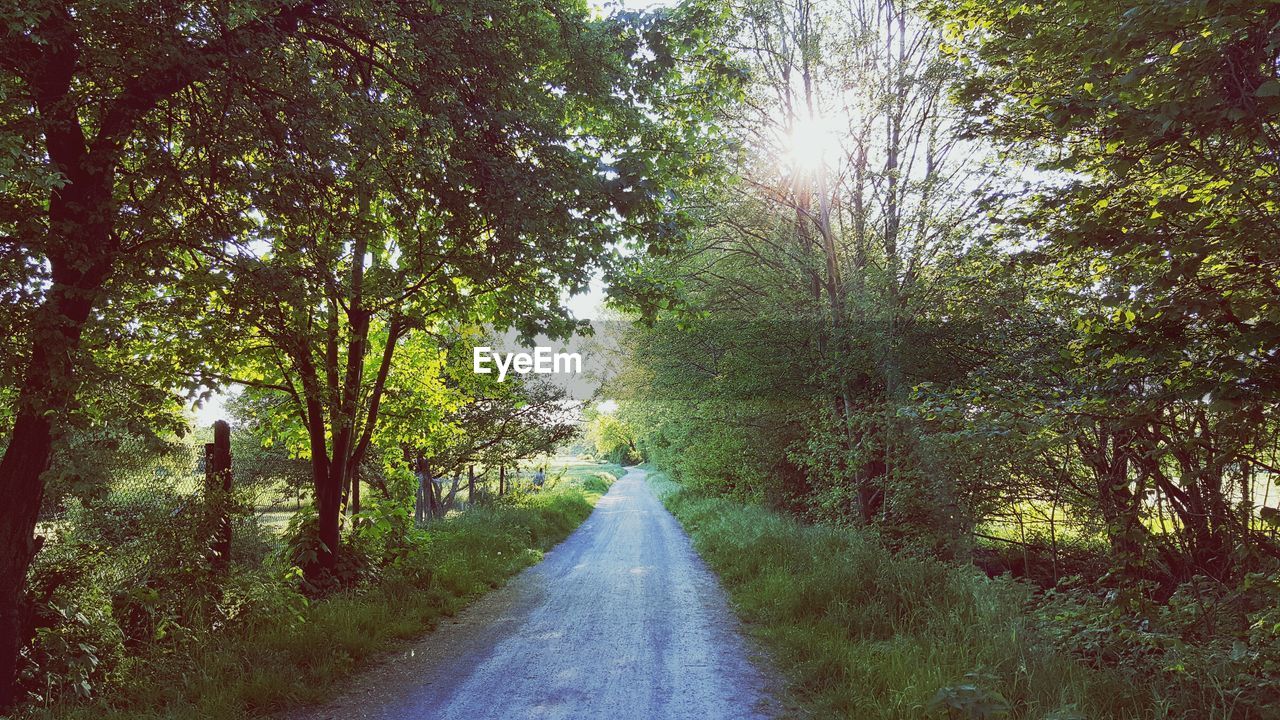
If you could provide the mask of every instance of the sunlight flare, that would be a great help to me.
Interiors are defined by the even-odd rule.
[[[803,114],[795,118],[789,131],[785,133],[783,138],[786,164],[797,172],[812,172],[831,164],[839,157],[840,151],[841,130],[846,123],[841,118],[816,114],[809,115]]]

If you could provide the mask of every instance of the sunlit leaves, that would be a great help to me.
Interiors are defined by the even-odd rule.
[[[1107,358],[1140,356],[1180,361],[1179,346],[1205,358],[1194,372],[1211,374],[1215,363],[1230,378],[1238,361],[1269,378],[1277,373],[1276,360],[1261,351],[1280,337],[1280,328],[1266,316],[1278,254],[1274,241],[1277,185],[1265,159],[1274,154],[1280,106],[1270,100],[1280,93],[1275,71],[1274,13],[1255,3],[1175,4],[1154,1],[1136,4],[1066,2],[1037,6],[1035,24],[1020,24],[1001,14],[1017,3],[947,3],[945,14],[959,45],[979,59],[962,96],[973,103],[975,127],[1012,142],[1040,142],[1047,165],[1071,171],[1080,180],[1046,193],[1027,220],[1046,234],[1054,252],[1107,258],[1109,283],[1130,288],[1123,317],[1092,337]],[[1187,397],[1197,397],[1206,378],[1186,380]]]

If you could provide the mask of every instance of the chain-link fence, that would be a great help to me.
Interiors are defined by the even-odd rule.
[[[157,563],[174,564],[175,554],[195,556],[181,559],[183,565],[198,561],[203,538],[198,537],[205,525],[205,452],[199,437],[176,442],[164,442],[138,436],[118,435],[83,438],[59,453],[48,475],[46,494],[36,533],[44,538],[43,564],[55,563],[79,566],[59,568],[65,574],[78,577],[90,573],[100,582],[114,586],[144,579]]]
[[[204,573],[219,552],[227,553],[231,548],[218,546],[229,534],[236,543],[248,543],[231,557],[238,562],[258,562],[298,508],[307,502],[307,465],[282,451],[262,447],[246,433],[233,440],[229,493],[220,492],[224,479],[211,477],[206,445],[213,440],[210,428],[173,441],[122,433],[82,437],[60,449],[47,475],[46,494],[35,532],[45,540],[32,577],[46,580],[48,595],[62,584],[92,584],[117,589],[151,583],[159,574]]]

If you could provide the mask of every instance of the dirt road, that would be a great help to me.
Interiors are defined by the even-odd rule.
[[[769,676],[752,660],[721,588],[692,548],[686,535],[644,482],[644,471],[633,469],[617,482],[581,527],[537,565],[526,570],[424,638],[419,644],[358,678],[351,692],[329,706],[291,715],[296,720],[363,718],[369,720],[520,718],[698,719],[775,717],[781,712],[771,693]]]

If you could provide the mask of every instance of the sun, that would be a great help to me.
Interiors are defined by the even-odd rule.
[[[793,169],[800,172],[812,172],[823,168],[837,159],[840,151],[840,124],[836,118],[817,115],[802,115],[796,117],[789,132],[785,132],[783,137],[786,163]]]

